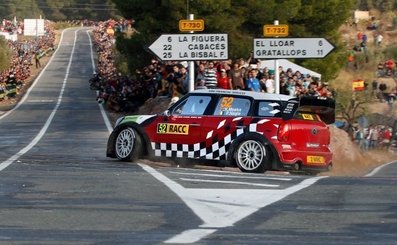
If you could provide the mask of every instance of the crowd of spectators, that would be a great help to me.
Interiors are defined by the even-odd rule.
[[[94,41],[98,54],[98,63],[97,74],[90,80],[91,88],[99,90],[97,101],[106,103],[107,107],[111,110],[131,112],[135,110],[148,99],[158,96],[163,96],[176,99],[181,97],[189,91],[189,72],[187,62],[160,61],[153,58],[150,64],[136,71],[135,76],[127,76],[119,73],[114,65],[114,56],[112,48],[115,42],[114,32],[126,30],[125,21],[110,20],[96,24],[93,30]],[[195,89],[208,88],[215,88],[249,90],[270,93],[275,93],[275,71],[267,67],[260,68],[260,61],[250,58],[233,61],[195,61]],[[294,71],[290,68],[285,69],[280,66],[278,70],[280,79],[280,93],[295,96],[307,95],[332,97],[333,93],[326,83],[308,74],[302,74],[299,70]]]
[[[366,151],[376,149],[388,149],[392,142],[392,128],[388,126],[382,125],[371,125],[367,127],[363,128],[358,125],[353,127],[353,140],[362,151]]]
[[[3,19],[0,25],[0,31],[2,32],[6,32],[10,34],[16,34],[21,35],[23,32],[23,22],[19,22],[15,19],[13,20],[9,20]]]
[[[6,100],[15,97],[19,92],[22,87],[31,76],[31,67],[35,64],[38,69],[40,64],[39,59],[49,51],[54,50],[55,38],[55,34],[49,22],[45,21],[45,35],[28,39],[24,39],[18,35],[23,32],[23,27],[22,22],[8,21],[3,21],[0,27],[1,30],[5,30],[11,32],[17,32],[18,36],[19,36],[17,41],[8,40],[8,45],[11,51],[11,60],[9,68],[6,69],[0,72],[0,100]]]

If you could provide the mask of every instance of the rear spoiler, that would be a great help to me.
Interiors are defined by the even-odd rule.
[[[321,120],[327,124],[331,124],[335,122],[335,100],[332,98],[316,96],[304,96],[300,97],[300,102],[298,110],[298,112],[305,113],[309,113],[316,114],[320,116]]]

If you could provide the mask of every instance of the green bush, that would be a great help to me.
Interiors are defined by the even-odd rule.
[[[393,46],[389,46],[385,48],[383,52],[384,54],[385,59],[395,59],[396,56],[397,58],[397,45],[391,45]]]
[[[11,60],[11,51],[8,46],[7,44],[7,40],[4,37],[0,35],[0,71],[4,71],[5,69],[9,68]]]

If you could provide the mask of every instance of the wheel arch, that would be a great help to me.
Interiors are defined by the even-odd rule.
[[[275,169],[279,168],[279,158],[274,146],[271,143],[265,136],[256,132],[248,132],[238,137],[233,141],[228,150],[228,152],[227,161],[228,161],[234,165],[236,165],[235,155],[238,145],[242,142],[246,140],[257,140],[263,143],[265,147],[268,151],[267,152],[269,153],[268,158],[271,164],[270,168]]]
[[[129,123],[122,124],[116,127],[111,134],[109,138],[108,147],[108,152],[115,152],[114,146],[115,140],[119,132],[128,127],[133,128],[138,134],[142,141],[142,152],[143,156],[151,156],[152,152],[150,151],[151,147],[150,141],[144,129],[140,124],[133,122],[127,122]]]

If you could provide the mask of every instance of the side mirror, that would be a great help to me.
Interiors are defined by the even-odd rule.
[[[163,113],[163,115],[167,117],[171,116],[171,114],[169,110],[165,110]]]

